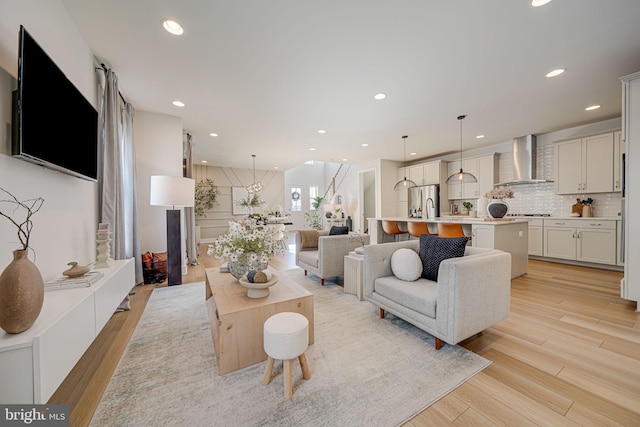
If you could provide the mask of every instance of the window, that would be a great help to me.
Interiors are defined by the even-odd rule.
[[[313,206],[316,204],[316,197],[318,197],[318,187],[316,186],[313,186],[309,187],[309,200],[310,204],[309,209],[312,210],[316,210],[316,207]]]
[[[302,210],[302,201],[301,203],[302,188],[300,187],[291,187],[291,206],[290,210],[293,212],[298,212]]]

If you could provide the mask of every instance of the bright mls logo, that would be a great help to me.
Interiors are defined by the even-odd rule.
[[[44,404],[40,405],[0,405],[0,427],[8,426],[31,425],[38,426],[65,427],[69,427],[69,405],[47,405]]]

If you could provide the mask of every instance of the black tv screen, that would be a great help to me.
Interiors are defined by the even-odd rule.
[[[14,115],[12,154],[28,161],[72,175],[89,180],[97,180],[98,172],[98,112],[57,66],[25,29],[21,25],[19,37],[18,80]]]

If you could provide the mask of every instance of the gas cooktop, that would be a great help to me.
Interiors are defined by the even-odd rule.
[[[545,217],[549,217],[552,215],[550,214],[546,214],[526,213],[522,214],[518,213],[509,213],[505,216],[518,217],[531,217],[538,216]]]

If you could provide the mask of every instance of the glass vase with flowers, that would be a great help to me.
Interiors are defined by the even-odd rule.
[[[272,235],[264,224],[260,221],[250,216],[249,218],[240,222],[229,222],[229,232],[219,237],[214,240],[214,247],[218,258],[227,260],[229,271],[236,279],[240,279],[244,275],[250,270],[254,270],[261,271],[267,268],[269,259],[269,254],[272,253],[274,244]]]

